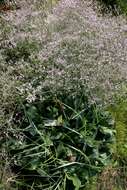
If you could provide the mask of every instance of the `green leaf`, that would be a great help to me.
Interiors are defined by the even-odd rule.
[[[43,141],[44,139],[45,146],[49,146],[53,145],[53,143],[51,139],[50,140],[50,135],[48,134],[44,136],[43,137]]]
[[[55,120],[52,120],[48,119],[50,120],[45,120],[44,125],[44,126],[49,127],[54,127],[63,125],[63,121],[62,116],[59,116],[57,120],[53,119]]]
[[[36,136],[34,135],[38,134],[36,130],[36,129],[33,124],[31,124],[26,128],[25,127],[24,131],[29,132],[32,136]]]
[[[59,116],[57,120],[57,124],[58,126],[63,124],[63,120],[62,116],[63,115]]]
[[[79,190],[79,189],[81,186],[81,182],[77,176],[76,175],[70,176],[72,175],[67,175],[67,178],[72,181],[75,188],[75,190]]]
[[[103,134],[107,135],[105,134],[109,134],[111,136],[113,136],[115,132],[116,131],[105,127],[101,127],[101,132],[103,132]]]
[[[44,124],[45,127],[53,127],[57,126],[57,120],[46,120]]]

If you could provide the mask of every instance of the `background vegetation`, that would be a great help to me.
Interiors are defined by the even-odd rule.
[[[127,14],[127,1],[125,0],[98,0],[107,7],[107,10],[111,10],[114,14],[117,14],[122,13]]]

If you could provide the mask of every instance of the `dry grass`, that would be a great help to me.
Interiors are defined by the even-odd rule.
[[[107,168],[106,168],[99,177],[98,182],[97,189],[100,190],[118,190],[116,189],[120,190],[118,189],[126,190],[127,182],[127,178],[126,171],[123,170],[125,169],[117,168],[112,168],[112,166]]]

